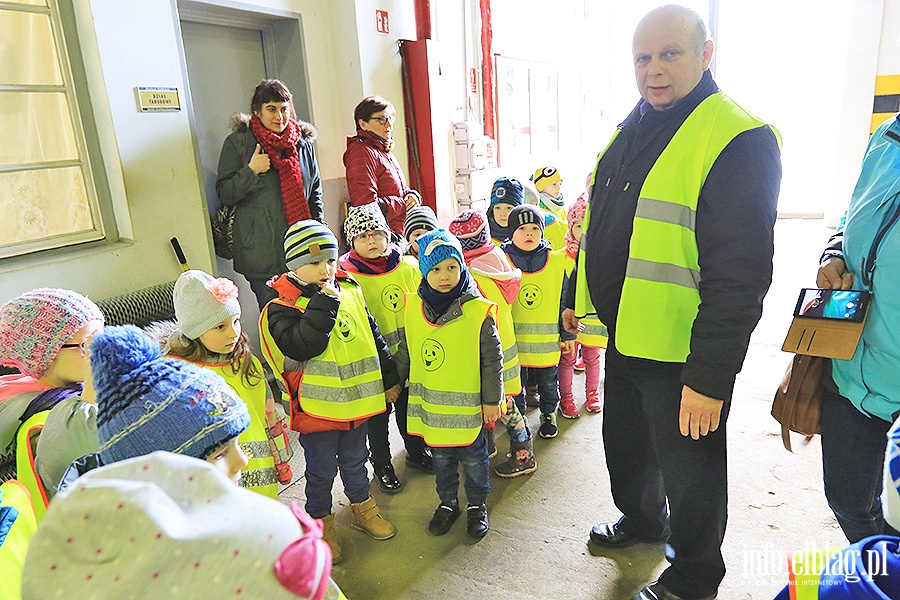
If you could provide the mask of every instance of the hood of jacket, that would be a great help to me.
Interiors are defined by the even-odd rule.
[[[511,265],[504,252],[495,246],[490,252],[474,258],[469,262],[468,267],[472,273],[492,279],[497,285],[507,303],[512,304],[515,300],[520,290],[522,274],[521,270]]]
[[[244,113],[235,113],[230,119],[230,127],[233,132],[249,132],[251,115]],[[316,127],[310,123],[297,119],[296,120],[301,129],[302,137],[305,141],[312,142],[317,139],[318,132]]]

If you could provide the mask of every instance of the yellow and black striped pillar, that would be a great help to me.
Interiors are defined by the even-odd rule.
[[[873,113],[871,122],[870,135],[886,120],[898,112],[900,112],[900,75],[878,75],[876,78],[876,83],[873,107]]]

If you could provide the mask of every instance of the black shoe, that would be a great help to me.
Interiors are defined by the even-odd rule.
[[[467,531],[469,536],[476,538],[481,538],[485,536],[489,529],[487,510],[485,504],[479,505],[471,505],[467,507]]]
[[[626,532],[621,529],[618,522],[610,522],[596,525],[591,529],[589,536],[591,542],[599,546],[610,548],[622,548],[639,543],[655,543],[667,541],[668,536],[654,539],[643,538]]]
[[[425,448],[420,451],[411,454],[408,450],[405,461],[408,467],[421,470],[430,473],[434,472],[432,456],[428,448]]]
[[[428,531],[434,535],[439,536],[446,534],[459,517],[461,512],[457,503],[449,504],[441,503],[436,510],[428,526]]]
[[[385,493],[390,494],[398,493],[401,489],[401,483],[396,475],[393,467],[390,462],[373,462],[375,477],[381,490]]]
[[[632,600],[685,600],[681,597],[671,592],[660,583],[654,582],[644,587],[641,592],[632,598]],[[698,600],[716,600],[717,594],[711,595]]]

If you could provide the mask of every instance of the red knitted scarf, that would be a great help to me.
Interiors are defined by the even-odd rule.
[[[281,185],[281,193],[285,216],[289,226],[299,221],[311,218],[307,199],[305,193],[297,146],[302,137],[302,131],[300,125],[293,119],[288,120],[287,126],[280,135],[264,127],[257,115],[252,115],[250,123],[252,132],[264,151],[269,155],[271,164],[279,173]]]

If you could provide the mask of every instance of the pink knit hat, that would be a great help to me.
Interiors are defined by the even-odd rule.
[[[89,299],[73,291],[49,288],[40,288],[18,296],[0,307],[0,365],[13,367],[30,376],[40,378],[47,370],[57,355],[62,345],[91,320],[105,320],[100,309]]]

